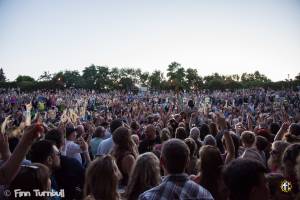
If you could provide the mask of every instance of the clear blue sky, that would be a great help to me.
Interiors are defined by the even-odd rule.
[[[177,61],[185,67],[197,68],[201,76],[217,72],[223,74],[228,74],[259,71],[265,74],[274,81],[286,79],[288,75],[292,78],[300,71],[300,0],[219,0],[196,1],[170,0],[138,0],[134,1],[126,0],[113,1],[83,0],[0,0],[0,65],[10,80],[14,80],[19,74],[32,76],[37,79],[45,70],[51,73],[66,69],[73,70],[80,70],[91,64],[115,67],[138,67],[145,71],[151,72],[155,69],[165,70],[172,61]]]

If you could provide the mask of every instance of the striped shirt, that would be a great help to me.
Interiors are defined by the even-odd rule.
[[[187,174],[176,174],[174,175],[170,175],[164,178],[161,184],[147,191],[146,191],[139,196],[139,200],[159,200],[157,199],[164,200],[172,199],[185,200],[213,200],[213,198],[209,191],[208,191],[201,186],[191,180],[189,180]]]

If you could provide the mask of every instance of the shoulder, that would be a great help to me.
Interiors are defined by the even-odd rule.
[[[162,187],[159,186],[157,186],[151,189],[146,191],[140,195],[138,199],[141,200],[152,200],[161,199],[161,195],[162,195],[160,188]]]
[[[185,188],[192,193],[194,193],[197,198],[203,199],[212,200],[213,198],[210,192],[200,185],[191,180],[189,180],[185,183],[187,184],[183,187],[187,187]]]

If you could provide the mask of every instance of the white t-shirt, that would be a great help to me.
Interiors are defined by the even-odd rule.
[[[80,153],[82,153],[83,152],[79,145],[72,141],[68,140],[66,140],[65,146],[66,152],[66,156],[77,159],[82,165],[82,159]]]

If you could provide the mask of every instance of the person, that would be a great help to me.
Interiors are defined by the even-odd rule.
[[[154,147],[156,144],[160,144],[159,138],[157,137],[156,130],[155,126],[154,126],[151,124],[145,128],[145,137],[141,142],[138,149],[140,154],[142,154],[146,152],[150,152],[153,151]]]
[[[300,145],[299,143],[295,143],[288,146],[285,150],[282,156],[282,160],[281,165],[284,177],[289,181],[291,182],[293,186],[292,191],[295,194],[299,193],[298,192],[298,185],[296,172],[295,167],[297,163],[297,158],[300,154]]]
[[[187,175],[183,173],[188,163],[189,154],[189,150],[186,144],[182,140],[176,139],[171,139],[164,143],[162,150],[162,153],[160,161],[163,168],[166,176],[163,180],[161,184],[151,189],[146,191],[139,196],[139,200],[145,200],[149,199],[153,200],[160,199],[199,199],[212,200],[213,198],[211,194],[205,189],[191,180],[189,180]]]
[[[31,145],[36,138],[40,137],[40,134],[44,131],[42,127],[38,125],[35,124],[28,127],[24,129],[24,134],[16,148],[10,157],[5,163],[1,165],[0,170],[0,184],[8,184],[13,180],[17,173],[21,163],[30,149]]]
[[[60,153],[58,149],[51,141],[45,140],[41,140],[36,142],[32,145],[32,146],[29,153],[30,155],[30,160],[34,163],[41,163],[48,167],[50,175],[51,175],[51,189],[58,191],[59,189],[54,175],[54,171],[60,167]]]
[[[85,181],[84,192],[85,200],[119,200],[120,197],[117,191],[118,182],[121,178],[121,174],[117,166],[113,157],[109,155],[102,155],[93,160],[88,167],[86,173],[85,177]]]
[[[190,175],[193,174],[197,174],[197,161],[198,161],[196,153],[197,148],[196,141],[195,143],[194,139],[190,138],[186,138],[184,141],[189,148],[190,153],[189,158],[189,162],[186,168],[186,173]]]
[[[90,161],[90,158],[88,150],[88,145],[84,140],[81,136],[77,139],[76,138],[76,129],[72,128],[73,127],[70,127],[66,128],[66,139],[65,146],[66,156],[77,159],[83,166],[83,164],[81,154],[82,152],[84,156],[87,163],[91,162]],[[75,143],[76,139],[78,143],[79,144]]]
[[[20,170],[16,177],[14,179],[10,184],[8,190],[13,192],[8,198],[10,200],[19,199],[40,200],[47,200],[48,198],[47,196],[41,197],[35,194],[34,190],[38,190],[41,192],[46,191],[50,192],[51,184],[50,176],[50,172],[48,167],[40,163],[32,163],[34,164],[21,166]],[[18,190],[23,191],[30,192],[30,195],[26,196],[21,196],[21,193],[14,192],[17,191]]]
[[[206,145],[217,146],[216,140],[215,140],[214,136],[209,134],[210,135],[207,135],[205,136],[203,141],[203,145]]]
[[[219,200],[223,199],[225,200],[227,196],[224,184],[222,175],[223,161],[221,154],[217,147],[209,145],[205,145],[201,147],[199,154],[199,173],[196,177],[192,177],[193,180],[205,188],[211,193],[215,200]]]
[[[115,144],[111,153],[111,154],[115,159],[117,163],[118,168],[119,168],[122,175],[122,179],[120,181],[120,188],[127,186],[129,177],[130,174],[136,159],[138,155],[137,149],[134,143],[131,138],[131,130],[125,127],[119,127],[114,131],[113,136],[113,140],[114,144]]]
[[[240,157],[241,158],[253,159],[258,161],[265,165],[265,162],[263,158],[257,149],[255,145],[256,143],[256,138],[254,133],[250,131],[244,131],[241,135],[241,140],[243,148],[244,146],[244,151]]]
[[[243,159],[239,158],[232,161],[225,167],[223,174],[224,181],[229,191],[229,200],[264,200],[269,199],[269,191],[267,181],[265,177],[265,173],[267,172],[266,168],[259,162],[255,160]]]
[[[112,121],[110,125],[110,136],[106,139],[101,142],[98,147],[97,151],[97,155],[104,155],[110,153],[110,152],[112,149],[114,144],[113,143],[112,135],[115,130],[123,125],[122,121],[120,119],[116,119]]]
[[[90,141],[91,151],[93,156],[96,156],[98,148],[100,144],[104,139],[105,134],[105,130],[104,127],[100,126],[98,127],[97,127],[94,134],[94,138]]]
[[[156,151],[159,151],[160,153],[163,144],[164,142],[170,139],[170,132],[168,128],[163,128],[160,132],[160,139],[161,143],[160,144],[156,144],[154,147],[155,152]]]
[[[193,139],[194,139],[195,143],[196,141],[197,147],[196,152],[200,152],[199,151],[202,145],[202,142],[200,140],[200,131],[198,127],[193,127],[190,131],[190,133],[189,137]]]
[[[178,127],[175,132],[175,138],[177,138],[183,140],[187,137],[186,133],[185,128],[181,127]]]
[[[268,153],[268,148],[270,148],[270,144],[266,138],[262,136],[258,135],[256,137],[256,143],[255,145],[258,152],[261,156],[261,157],[263,160],[264,165],[267,166],[267,156],[270,155],[265,153]]]
[[[272,173],[281,173],[281,166],[282,156],[285,150],[289,145],[289,143],[282,141],[274,141],[271,146],[270,156],[268,160],[268,167]]]
[[[139,195],[145,191],[152,188],[156,186],[160,183],[160,172],[159,159],[152,152],[148,152],[138,156],[138,157],[131,173],[128,185],[126,189],[126,194],[125,196],[127,200],[137,200]]]
[[[72,158],[62,155],[60,155],[60,168],[56,169],[54,172],[54,176],[57,183],[59,189],[64,189],[65,197],[67,199],[82,199],[83,193],[84,178],[85,170],[79,161],[74,158]],[[64,139],[63,135],[59,129],[52,129],[45,135],[45,139],[53,142],[56,147],[60,150],[63,147]]]

